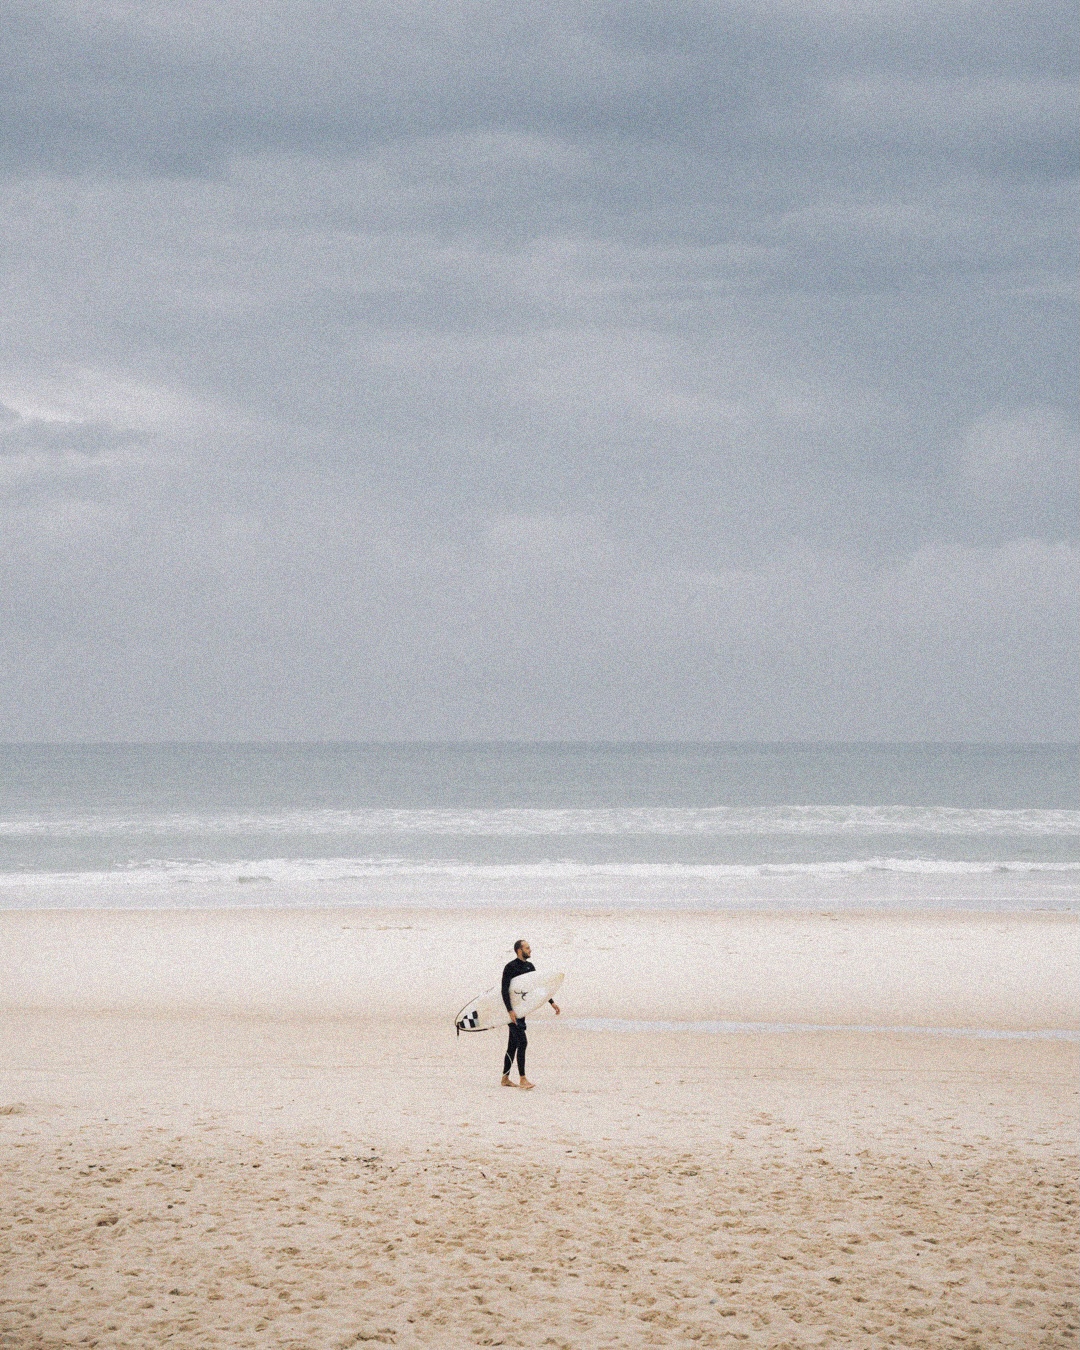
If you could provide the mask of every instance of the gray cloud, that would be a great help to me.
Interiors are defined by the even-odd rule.
[[[0,213],[8,240],[0,369],[0,736],[597,736],[1074,737],[1078,413],[1074,374],[1075,14],[1061,5],[792,4],[334,6],[282,4],[14,5],[0,79],[6,150]]]

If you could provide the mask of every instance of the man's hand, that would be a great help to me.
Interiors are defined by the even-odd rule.
[[[557,1004],[553,1000],[549,1000],[553,1008],[556,1015],[560,1014],[561,1010]]]
[[[517,1020],[517,1015],[511,1010],[509,1010],[508,1013],[509,1018],[512,1023],[516,1024]]]

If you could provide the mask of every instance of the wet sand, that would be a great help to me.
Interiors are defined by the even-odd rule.
[[[368,1020],[449,1019],[473,995],[495,982],[518,935],[530,937],[538,967],[566,971],[568,1008],[580,1017],[982,1027],[1006,1029],[1080,1028],[1080,919],[1069,913],[660,911],[652,910],[339,909],[113,910],[0,911],[0,1007],[99,1011],[213,1011],[280,1016],[352,1016]]]

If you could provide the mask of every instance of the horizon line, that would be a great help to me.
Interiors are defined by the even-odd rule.
[[[0,749],[84,748],[88,749],[161,748],[281,748],[368,749],[382,748],[437,749],[494,748],[532,749],[549,748],[581,749],[586,748],[634,749],[712,748],[721,749],[766,748],[805,749],[815,748],[854,749],[932,748],[939,749],[1061,749],[1080,750],[1080,740],[1022,740],[906,739],[884,740],[856,739],[753,739],[749,738],[701,739],[515,738],[300,739],[254,738],[110,739],[68,739],[0,740]]]

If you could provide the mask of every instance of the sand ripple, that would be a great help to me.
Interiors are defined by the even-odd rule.
[[[275,1147],[224,1134],[213,1146],[148,1131],[95,1150],[30,1135],[11,1148],[4,1178],[0,1246],[6,1277],[0,1316],[0,1345],[25,1350],[72,1346],[285,1347],[308,1350],[367,1344],[407,1346],[762,1346],[1046,1347],[1075,1345],[1075,1167],[1063,1150],[1018,1148],[914,1163],[866,1148],[852,1165],[816,1147],[762,1153],[756,1140],[712,1158],[696,1153],[595,1147],[541,1150],[540,1158],[506,1143],[475,1150]]]

